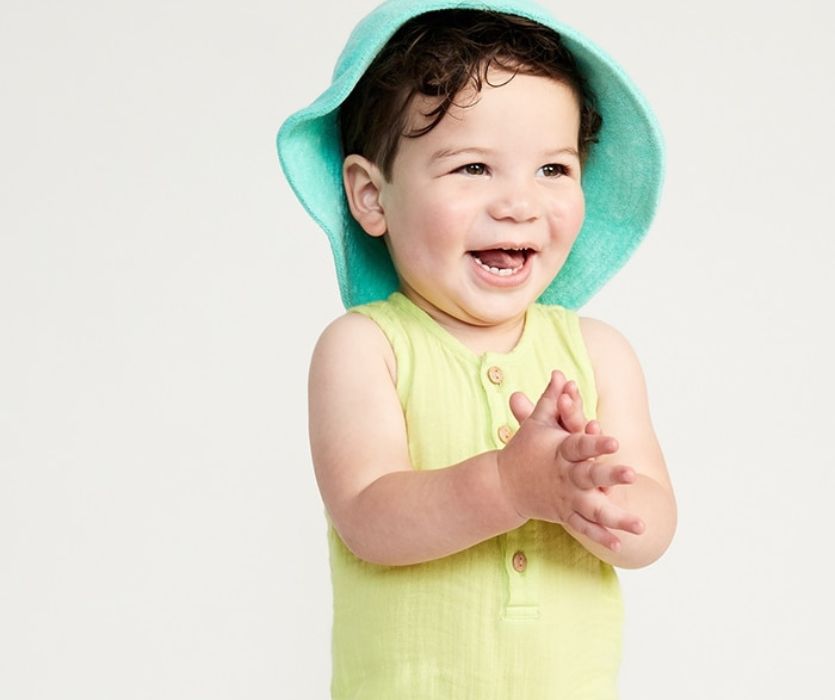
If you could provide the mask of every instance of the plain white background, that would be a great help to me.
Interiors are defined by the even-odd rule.
[[[0,10],[0,696],[11,700],[75,698],[325,698],[328,688],[330,600],[324,520],[306,444],[306,369],[315,337],[341,310],[327,242],[294,199],[279,170],[273,139],[281,120],[317,97],[353,24],[375,4],[369,0],[310,3],[175,1],[69,3],[2,0]],[[833,368],[833,120],[831,25],[820,2],[801,0],[792,3],[545,0],[555,14],[592,37],[620,61],[654,105],[666,136],[669,161],[664,201],[652,231],[629,265],[582,311],[610,322],[629,336],[644,363],[655,419],[677,490],[681,522],[673,547],[658,564],[622,575],[628,612],[622,694],[625,700],[831,696],[832,624]]]

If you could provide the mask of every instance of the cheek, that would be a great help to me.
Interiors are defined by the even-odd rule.
[[[578,191],[568,196],[559,198],[553,202],[549,212],[549,219],[554,230],[558,232],[561,237],[569,237],[573,240],[579,232],[585,217],[585,204],[582,192]]]
[[[416,261],[435,252],[448,251],[462,247],[472,229],[476,208],[473,204],[473,198],[467,192],[436,186],[431,183],[416,183],[407,190],[408,196],[403,195],[390,202],[391,207],[387,217],[387,223],[392,239],[396,239],[395,247],[400,257],[409,256]]]
[[[418,232],[424,244],[439,248],[444,248],[450,244],[460,240],[468,228],[468,219],[466,209],[454,200],[449,201],[425,200],[418,209],[413,211],[412,222],[414,227],[413,231]]]
[[[572,219],[572,223],[575,230],[575,236],[579,232],[585,217],[585,200],[581,192],[577,199],[577,201],[571,215]]]

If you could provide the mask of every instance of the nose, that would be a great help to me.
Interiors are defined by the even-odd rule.
[[[497,220],[506,220],[521,223],[535,221],[539,216],[539,203],[534,183],[518,180],[506,181],[497,182],[495,192],[490,202],[488,209],[490,216]]]

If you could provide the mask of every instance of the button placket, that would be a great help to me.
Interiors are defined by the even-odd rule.
[[[505,547],[505,565],[508,584],[508,596],[504,614],[505,619],[535,619],[539,617],[539,605],[536,590],[537,581],[532,568],[532,558],[536,555],[531,551],[529,538],[525,536],[525,529],[531,525],[527,525],[520,528],[506,533]]]
[[[503,564],[507,586],[506,603],[502,618],[509,620],[529,620],[538,618],[540,613],[536,588],[535,565],[530,561],[534,555],[530,542],[524,533],[528,525],[501,535]],[[512,369],[508,371],[505,356],[488,353],[481,357],[480,376],[488,406],[490,425],[484,427],[491,431],[495,447],[501,449],[511,440],[515,432],[515,419],[509,407],[509,396],[514,391]]]
[[[491,421],[491,425],[496,447],[500,449],[509,442],[515,432],[514,426],[514,419],[509,406],[509,395],[512,389],[508,385],[508,376],[503,364],[501,356],[489,353],[481,357],[480,376],[487,399]]]

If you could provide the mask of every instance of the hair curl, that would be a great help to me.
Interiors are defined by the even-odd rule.
[[[429,12],[413,18],[400,27],[376,57],[339,110],[339,124],[344,154],[360,154],[376,163],[389,181],[401,137],[417,138],[431,131],[443,118],[456,99],[462,90],[470,85],[478,92],[489,82],[488,73],[493,66],[510,72],[546,77],[562,82],[572,89],[580,105],[580,124],[578,138],[579,157],[584,160],[602,125],[602,119],[596,109],[594,97],[575,61],[558,34],[549,28],[522,17],[489,11],[452,9]],[[424,127],[408,130],[409,105],[418,94],[438,99],[437,105],[423,116],[430,120]]]

